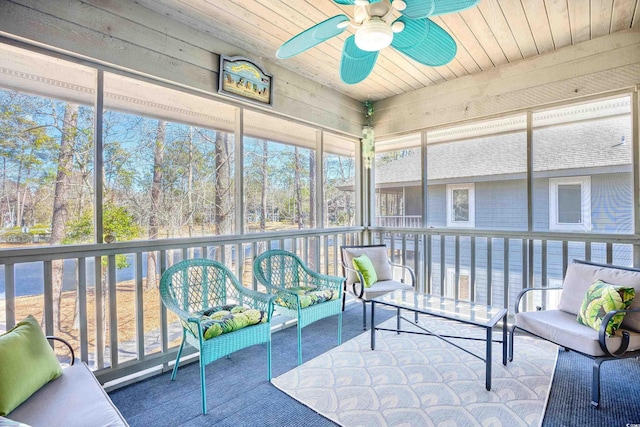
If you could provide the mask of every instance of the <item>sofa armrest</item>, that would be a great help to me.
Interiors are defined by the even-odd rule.
[[[62,343],[66,346],[69,351],[70,355],[70,365],[74,365],[75,361],[75,354],[73,349],[70,343],[67,341],[59,337],[55,336],[46,336],[47,339],[57,341]]]
[[[635,309],[619,310],[614,310],[607,313],[602,320],[598,335],[599,335],[599,343],[601,348],[605,354],[611,357],[623,357],[624,353],[627,351],[630,339],[630,334],[626,331],[622,331],[622,341],[618,349],[613,352],[609,351],[607,344],[607,337],[606,330],[609,323],[615,315],[619,313],[640,312],[640,307]]]
[[[517,295],[514,310],[515,314],[519,314],[520,303],[525,294],[532,291],[544,291],[557,290],[561,290],[564,288],[560,287],[538,287],[536,288],[528,288],[524,289]]]
[[[410,267],[405,265],[393,263],[389,260],[389,262],[390,266],[397,267],[404,269],[406,269],[410,275],[411,279],[411,286],[415,288],[416,279],[414,270]],[[401,280],[402,283],[404,283],[404,280]]]

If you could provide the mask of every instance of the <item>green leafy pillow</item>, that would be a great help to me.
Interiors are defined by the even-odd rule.
[[[362,275],[364,279],[364,284],[365,288],[369,288],[378,280],[376,272],[372,262],[369,257],[363,254],[361,256],[353,258],[352,263],[353,261],[354,268],[359,271]]]
[[[615,310],[628,309],[635,295],[635,289],[631,287],[624,287],[611,285],[601,280],[596,280],[589,288],[583,300],[577,319],[579,323],[593,328],[599,330],[603,319],[608,312]],[[607,327],[606,332],[608,336],[613,336],[623,321],[625,313],[618,313],[612,318]]]
[[[33,316],[29,315],[26,319],[20,322],[13,328],[0,336],[0,416],[7,415],[33,394],[50,381],[59,377],[62,373],[61,367],[38,322]]]

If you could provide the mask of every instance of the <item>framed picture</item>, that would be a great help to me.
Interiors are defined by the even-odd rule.
[[[219,87],[218,92],[222,94],[262,105],[272,106],[272,76],[266,72],[258,65],[246,58],[237,56],[231,57],[220,55]]]

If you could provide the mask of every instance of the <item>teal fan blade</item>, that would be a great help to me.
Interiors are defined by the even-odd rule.
[[[478,4],[480,0],[404,0],[406,4],[406,8],[402,11],[402,15],[412,19],[417,19],[457,12],[470,8]]]
[[[457,50],[456,44],[452,37],[443,29],[433,22],[426,18],[417,20],[411,19],[404,18],[404,16],[397,20],[405,24],[404,30],[399,33],[395,34],[391,46],[410,58],[425,65],[432,66],[440,66],[449,62],[455,57]]]
[[[356,5],[355,0],[333,0],[334,2],[335,3],[343,5]],[[376,3],[382,0],[369,0],[369,3]]]
[[[314,26],[295,36],[283,44],[276,53],[276,56],[281,59],[290,58],[311,48],[331,38],[340,34],[347,28],[343,23],[349,23],[349,18],[345,15],[338,15],[319,23]]]
[[[343,82],[347,84],[355,84],[365,79],[371,72],[376,62],[379,51],[372,52],[364,51],[358,48],[355,43],[355,36],[350,36],[345,42],[342,53],[340,68],[340,75]]]

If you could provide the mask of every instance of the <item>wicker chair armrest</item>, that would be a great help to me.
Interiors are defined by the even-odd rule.
[[[255,307],[268,312],[268,318],[271,319],[273,300],[276,295],[267,294],[244,287],[240,292],[243,302],[247,301],[248,302]]]
[[[600,328],[598,332],[599,336],[599,343],[601,348],[605,354],[611,357],[622,358],[627,351],[630,340],[630,335],[628,331],[622,331],[622,342],[618,349],[613,352],[610,352],[607,346],[607,339],[608,337],[606,331],[608,325],[616,314],[621,313],[640,312],[640,307],[635,309],[626,309],[614,310],[607,313],[602,320]]]
[[[416,278],[414,270],[410,267],[405,265],[394,263],[389,260],[389,265],[394,267],[398,267],[407,270],[411,278],[411,286],[415,288]],[[404,283],[404,279],[400,281]]]
[[[305,267],[302,268],[309,277],[309,283],[313,283],[315,285],[319,288],[324,289],[338,290],[341,296],[342,289],[345,278],[337,276],[333,276],[319,273],[309,269]]]
[[[75,361],[75,354],[73,348],[70,343],[62,338],[55,336],[46,336],[46,339],[51,340],[57,341],[62,343],[66,346],[69,351],[70,355],[70,365],[73,365]]]
[[[520,309],[520,303],[522,299],[528,292],[537,291],[563,290],[562,289],[564,288],[560,287],[536,287],[532,288],[528,288],[524,289],[517,295],[514,310],[516,315],[520,312],[519,307]],[[537,309],[540,310],[540,308]]]

